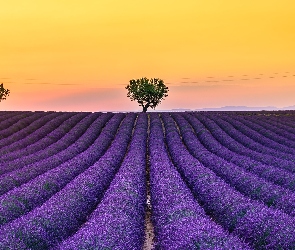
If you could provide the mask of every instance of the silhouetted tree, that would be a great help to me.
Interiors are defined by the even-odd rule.
[[[9,95],[10,91],[10,90],[4,88],[3,83],[0,85],[0,103],[2,100],[6,100],[6,97]]]
[[[137,80],[132,79],[127,87],[124,87],[128,90],[127,97],[130,97],[131,101],[137,101],[143,108],[143,112],[147,111],[148,107],[155,109],[156,106],[162,102],[160,101],[165,99],[163,98],[168,96],[168,87],[165,86],[164,81],[158,78],[153,78],[149,79],[145,77],[144,78],[136,79]]]

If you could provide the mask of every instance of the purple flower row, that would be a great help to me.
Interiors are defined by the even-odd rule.
[[[22,139],[18,140],[11,144],[5,147],[1,148],[1,151],[4,155],[1,156],[0,161],[1,163],[10,161],[30,154],[34,154],[43,149],[44,149],[58,140],[66,134],[67,132],[66,128],[70,125],[73,127],[75,124],[74,122],[78,123],[82,119],[86,116],[77,114],[73,116],[73,114],[69,113],[60,113],[58,116],[50,120],[44,125],[28,136]]]
[[[284,126],[284,128],[291,129],[292,132],[294,129],[295,115],[293,110],[293,113],[291,115],[278,117],[270,117],[272,118],[271,121],[273,121],[274,126],[275,125],[279,123],[280,124]],[[273,119],[273,118],[277,118],[278,119]]]
[[[16,132],[22,128],[29,125],[33,120],[34,122],[34,117],[42,117],[42,113],[44,117],[44,115],[48,114],[43,112],[36,112],[38,113],[32,112],[22,112],[19,114],[15,114],[15,116],[11,117],[8,119],[4,121],[1,121],[1,124],[0,141],[11,135],[15,132]]]
[[[171,115],[179,126],[183,141],[191,155],[198,159],[203,165],[211,170],[241,193],[249,197],[263,202],[268,206],[280,209],[286,213],[295,216],[295,194],[291,191],[266,181],[247,171],[239,167],[234,164],[230,163],[210,152],[202,145],[196,137],[187,121],[179,114],[177,113]]]
[[[59,125],[67,120],[71,117],[73,118],[71,113],[63,113],[55,117],[49,119],[44,126],[40,126],[36,131],[31,134],[8,145],[1,148],[0,153],[2,154],[0,158],[0,164],[2,165],[6,162],[12,161],[30,154],[34,154],[39,151],[47,147],[46,143],[47,144],[51,144],[55,142],[54,140],[48,137],[48,133],[52,133],[52,130],[60,130]],[[63,136],[60,132],[60,138],[56,138],[57,141]],[[34,138],[39,135],[43,136],[39,138]],[[48,140],[45,141],[43,137]],[[57,124],[55,126],[55,120]],[[64,130],[64,135],[66,132]],[[42,144],[43,141],[44,147]]]
[[[197,114],[196,116],[212,134],[221,144],[233,151],[241,155],[247,156],[255,160],[271,166],[273,166],[287,170],[293,173],[295,173],[295,163],[293,162],[281,159],[268,155],[263,154],[252,150],[248,148],[247,148],[235,140],[226,133],[212,120],[203,115]]]
[[[85,133],[93,121],[92,116],[85,118],[81,121],[75,126],[61,139],[47,148],[41,151],[42,153],[21,158],[17,160],[4,164],[1,169],[9,170],[9,166],[14,166],[13,163],[18,163],[19,169],[0,175],[0,195],[1,195],[15,187],[19,186],[26,182],[47,171],[71,159],[89,147],[93,143],[96,138],[96,135],[92,133]],[[99,133],[104,125],[108,119],[107,117],[102,117],[102,119],[95,123],[99,130],[95,130]],[[35,162],[22,167],[27,161]],[[58,132],[62,134],[62,131]]]
[[[41,117],[36,118],[33,122],[20,128],[14,133],[13,133],[7,137],[0,140],[0,152],[1,156],[0,159],[8,153],[12,152],[19,149],[19,148],[23,148],[21,144],[17,143],[21,140],[26,140],[26,138],[29,138],[32,134],[36,133],[36,131],[45,126],[47,126],[48,122],[59,117],[58,113],[48,113],[50,114],[43,113],[45,114]],[[29,118],[25,117],[19,121],[20,123],[23,119],[25,120]],[[55,126],[51,126],[51,130],[54,129]],[[13,125],[9,127],[12,131]],[[0,134],[2,131],[6,131],[7,129],[0,131]],[[11,151],[10,149],[11,146]]]
[[[266,123],[270,123],[275,125],[276,126],[282,126],[285,128],[294,129],[295,115],[294,109],[293,111],[289,110],[288,112],[283,115],[280,115],[273,113],[263,117],[263,119],[259,119],[265,121]]]
[[[290,127],[294,127],[295,115],[295,114],[294,110],[286,110],[284,113],[270,112],[266,115],[262,115],[264,116],[260,119],[266,121],[271,120],[277,124],[286,125]],[[261,115],[259,111],[253,118],[257,117],[258,116],[257,115]]]
[[[145,175],[146,153],[147,127],[147,114],[139,114],[137,120],[129,150],[119,170],[105,193],[103,198],[85,224],[72,236],[60,244],[56,249],[104,249],[133,250],[142,249],[144,238],[144,222],[146,194]]]
[[[105,153],[115,136],[117,130],[124,116],[123,114],[114,116],[96,139],[95,137],[98,129],[101,129],[112,115],[110,114],[102,114],[89,128],[83,136],[79,139],[76,144],[79,149],[79,144],[89,148],[79,154],[74,154],[73,158],[56,167],[49,164],[40,165],[36,164],[36,171],[47,171],[48,166],[54,168],[39,176],[25,184],[8,192],[0,197],[0,225],[5,224],[17,218],[43,203],[62,188],[79,174],[86,170],[90,166],[97,162],[101,156]],[[23,174],[22,180],[23,182],[28,175],[27,179],[32,176],[30,169],[28,169],[28,173]],[[92,145],[93,139],[95,139],[94,143]],[[58,155],[62,158],[62,154]]]
[[[295,154],[295,149],[289,148],[274,141],[265,137],[257,132],[249,128],[244,124],[236,120],[230,119],[230,117],[225,117],[227,118],[222,119],[218,116],[212,116],[211,114],[210,118],[218,125],[231,137],[246,147],[255,151],[268,155],[274,156],[283,159],[287,160],[294,161],[294,156],[291,154]]]
[[[100,131],[105,124],[109,118],[108,116],[102,116],[101,119],[97,119],[92,125],[92,117],[87,117],[81,121],[68,133],[60,140],[46,149],[42,151],[44,154],[38,154],[34,157],[34,155],[28,159],[35,159],[36,162],[15,170],[1,175],[0,178],[0,195],[1,195],[15,187],[19,186],[26,182],[47,171],[75,157],[79,154],[85,150],[95,141],[97,135],[98,134],[94,132]],[[24,165],[22,158],[18,162],[19,165]],[[52,156],[46,154],[47,152],[54,155]],[[29,157],[25,157],[26,161]],[[5,170],[5,163],[3,167]],[[6,165],[7,167],[12,165]]]
[[[22,112],[24,111],[0,111],[0,120],[1,118],[0,123],[1,125],[1,121],[4,119],[9,119],[11,117],[21,113]]]
[[[22,171],[21,169],[24,167],[28,168],[30,164],[36,164],[41,161],[49,160],[50,157],[56,157],[57,154],[62,152],[63,150],[67,150],[69,146],[73,145],[80,136],[84,133],[87,128],[87,125],[90,125],[92,120],[88,118],[83,122],[82,117],[76,116],[72,116],[68,121],[65,126],[70,126],[69,132],[65,134],[64,130],[64,126],[61,127],[55,132],[55,136],[60,139],[55,143],[40,151],[11,161],[5,162],[0,163],[0,175],[7,174],[12,171]],[[65,160],[61,158],[59,160],[63,162]]]
[[[278,122],[275,123],[270,120],[262,119],[244,119],[246,118],[240,119],[238,116],[238,120],[241,121],[248,126],[257,131],[266,137],[288,147],[292,147],[294,150],[295,146],[295,142],[294,144],[295,136],[295,131],[294,127],[284,125]],[[294,122],[293,121],[293,126],[294,126]]]
[[[283,125],[279,123],[275,123],[278,125],[272,125],[271,121],[270,120],[262,119],[256,119],[254,120],[250,119],[246,119],[243,117],[238,116],[234,120],[231,116],[230,119],[235,121],[240,122],[246,126],[253,131],[254,131],[260,135],[265,136],[263,137],[267,138],[262,141],[263,144],[267,143],[267,147],[268,146],[272,146],[273,142],[270,143],[272,144],[268,144],[266,140],[274,141],[276,144],[282,146],[283,151],[287,153],[287,149],[292,155],[295,151],[295,142],[294,144],[295,137],[294,132],[295,134],[295,130]],[[292,130],[292,133],[288,132],[287,133],[287,129]],[[267,128],[263,127],[267,124]]]
[[[236,237],[231,235],[220,226],[215,223],[206,215],[204,211],[197,202],[190,190],[184,182],[169,158],[165,145],[162,127],[158,114],[154,113],[150,115],[151,119],[149,148],[150,154],[150,170],[151,192],[152,217],[154,225],[156,241],[156,249],[251,249],[245,244]]]
[[[198,119],[193,116],[186,113],[182,115],[190,124],[193,128],[194,132],[200,141],[208,151],[212,152],[218,156],[258,176],[290,190],[295,191],[295,174],[289,172],[283,169],[278,168],[271,166],[266,165],[254,160],[249,157],[240,155],[238,153],[231,151],[227,148],[219,143]]]
[[[33,113],[30,111],[1,111],[0,124],[0,129],[1,131],[9,127],[14,124],[18,121],[24,117],[28,116],[29,115]]]
[[[212,218],[233,234],[238,236],[244,239],[256,249],[291,249],[295,248],[295,222],[294,218],[278,210],[270,208],[257,201],[254,201],[244,196],[231,187],[224,180],[217,176],[210,170],[201,165],[195,158],[188,153],[182,142],[174,121],[167,113],[162,113],[163,120],[165,125],[166,133],[166,138],[170,154],[173,161],[186,181],[196,197],[202,204],[207,214],[210,214]]]
[[[79,227],[87,220],[87,216],[90,214],[100,201],[118,169],[125,155],[132,133],[133,124],[136,118],[136,114],[127,114],[121,125],[114,141],[106,153],[93,165],[79,175],[58,193],[53,196],[41,206],[33,210],[27,214],[0,228],[0,248],[23,249],[46,249],[57,244],[78,230]]]
[[[29,135],[35,131],[38,128],[42,126],[52,119],[59,115],[55,113],[47,113],[43,112],[45,113],[35,113],[35,114],[28,117],[24,118],[18,122],[7,129],[2,131],[1,130],[1,134],[5,133],[7,135],[4,139],[0,140],[0,146],[1,148],[17,141]],[[4,151],[5,154],[8,151]]]

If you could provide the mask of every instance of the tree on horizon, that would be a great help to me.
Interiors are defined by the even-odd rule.
[[[149,107],[155,109],[156,106],[161,103],[161,101],[165,99],[163,98],[168,96],[168,87],[166,86],[165,85],[163,80],[158,78],[153,78],[149,79],[145,77],[143,78],[137,79],[133,79],[129,81],[129,85],[125,88],[128,90],[127,97],[130,97],[131,101],[137,101],[139,104],[139,106],[142,106],[143,110],[142,112],[146,112]]]
[[[10,92],[10,90],[4,88],[4,86],[2,82],[0,85],[0,103],[2,100],[6,100],[6,97],[9,96]]]

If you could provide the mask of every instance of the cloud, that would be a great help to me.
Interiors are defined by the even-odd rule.
[[[47,83],[45,82],[41,83],[43,82],[40,83],[36,82],[38,83],[34,82],[27,82],[23,84],[28,84],[41,85],[55,85],[52,83]]]
[[[183,79],[189,79],[191,78],[183,77],[185,78],[180,78]]]
[[[64,83],[66,84],[54,84],[57,85],[70,85],[68,86],[75,85],[83,85],[81,84],[70,84]]]
[[[70,84],[66,83],[61,83],[55,84],[57,83],[42,82],[27,82],[23,83],[26,84],[41,85],[62,85],[66,86],[79,85],[83,85],[81,84],[74,84],[68,83]]]
[[[113,103],[122,98],[126,94],[124,90],[119,89],[115,88],[91,88],[83,90],[79,92],[70,92],[64,93],[60,96],[56,97],[51,97],[46,100],[39,101],[39,105],[44,105],[49,106],[54,109],[56,108],[59,109],[66,107],[78,107],[76,108],[92,105],[98,106],[102,103]]]

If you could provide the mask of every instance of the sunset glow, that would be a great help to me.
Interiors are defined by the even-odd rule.
[[[213,0],[203,1],[193,0],[177,1],[157,0],[143,1],[95,0],[32,1],[11,0],[2,2],[0,9],[1,36],[0,43],[0,82],[11,91],[10,96],[0,104],[0,110],[41,110],[74,111],[140,111],[138,104],[127,99],[125,87],[131,79],[143,77],[154,77],[163,79],[169,88],[169,95],[157,109],[162,110],[166,109],[187,108],[192,109],[227,106],[271,106],[284,107],[295,105],[295,45],[295,2],[291,0],[265,0],[257,1]]]

